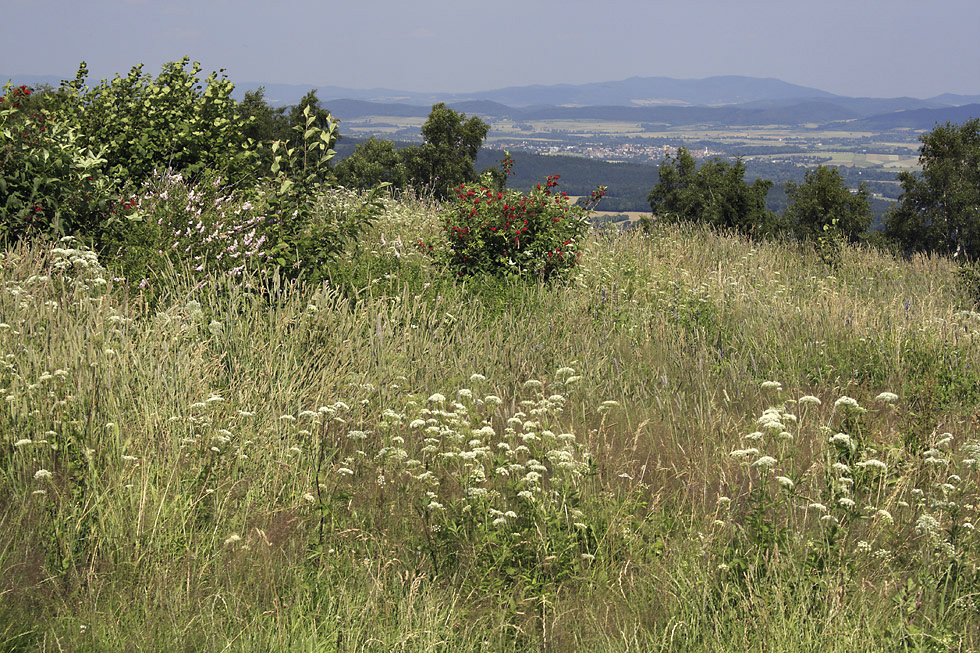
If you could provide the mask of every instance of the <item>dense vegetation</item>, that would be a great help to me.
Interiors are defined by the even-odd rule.
[[[949,255],[962,255],[971,261],[980,258],[980,118],[974,118],[958,126],[950,125],[940,126],[923,136],[920,160],[923,165],[922,175],[903,173],[898,176],[903,190],[900,204],[887,220],[887,232],[907,248],[918,251],[931,251]]]
[[[7,89],[2,106],[4,234],[0,274],[0,650],[837,650],[973,650],[979,647],[980,540],[974,530],[980,508],[980,328],[975,279],[926,248],[907,257],[869,246],[854,235],[868,215],[833,173],[817,173],[794,189],[795,224],[814,234],[785,234],[784,217],[762,213],[739,169],[717,165],[681,169],[652,199],[702,207],[684,220],[652,219],[644,231],[591,230],[551,178],[525,194],[505,187],[507,167],[456,183],[443,202],[414,188],[347,190],[330,158],[338,124],[310,96],[282,137],[259,147],[240,105],[224,106],[225,87],[215,75],[199,88],[160,83],[138,72],[90,90],[71,85],[40,102],[29,88]],[[211,143],[177,157],[157,135],[115,130],[108,144],[89,139],[72,121],[126,115],[130,100],[182,118],[168,130],[174,140],[198,132]],[[927,211],[931,159],[927,147],[923,175],[906,190]],[[236,130],[201,130],[194,121],[216,108]],[[741,206],[780,228],[763,232],[739,220]],[[183,162],[180,170],[147,165],[157,155]],[[469,119],[445,114],[454,129]],[[165,89],[183,88],[178,103]]]

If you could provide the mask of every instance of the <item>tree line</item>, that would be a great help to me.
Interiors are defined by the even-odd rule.
[[[434,105],[421,131],[423,143],[399,148],[391,141],[373,138],[357,145],[349,156],[335,166],[331,161],[339,134],[336,122],[311,89],[296,106],[270,108],[260,87],[237,102],[230,96],[234,86],[219,72],[199,81],[199,67],[186,59],[166,65],[156,79],[135,66],[127,76],[104,80],[92,88],[85,86],[86,68],[83,62],[75,79],[43,92],[7,84],[0,106],[0,235],[14,238],[33,229],[58,235],[93,229],[93,221],[113,221],[112,198],[122,197],[163,168],[195,179],[206,171],[218,171],[227,183],[243,186],[279,183],[273,196],[285,201],[299,178],[308,190],[317,184],[337,184],[356,189],[408,188],[441,200],[450,197],[453,188],[478,180],[477,156],[490,128],[481,118],[456,112],[441,103]],[[898,202],[885,216],[883,233],[869,233],[873,218],[869,187],[850,188],[838,168],[822,166],[807,171],[802,182],[787,182],[785,209],[777,215],[765,202],[775,183],[765,179],[745,180],[746,164],[714,159],[699,164],[684,147],[660,164],[659,177],[646,199],[651,211],[643,226],[682,221],[703,222],[758,237],[787,234],[801,241],[849,242],[887,241],[907,252],[932,252],[974,260],[980,258],[980,119],[973,118],[960,125],[946,124],[920,136],[922,173],[902,172],[898,177],[902,191]],[[504,167],[495,166],[482,171],[496,188],[507,184]],[[270,205],[284,211],[287,206],[274,198]]]
[[[980,119],[972,119],[958,126],[948,123],[920,136],[922,173],[902,172],[897,176],[902,189],[897,203],[885,216],[883,233],[869,234],[873,216],[868,188],[863,182],[857,189],[849,188],[838,168],[822,166],[806,171],[803,183],[786,183],[787,207],[780,216],[766,208],[765,200],[774,183],[757,178],[750,184],[744,180],[745,166],[739,159],[734,164],[716,158],[698,167],[693,157],[683,148],[660,166],[660,179],[647,197],[653,214],[643,222],[648,229],[656,222],[695,221],[758,236],[788,233],[802,241],[836,237],[852,242],[869,241],[892,244],[907,253],[932,252],[972,261],[980,258]]]

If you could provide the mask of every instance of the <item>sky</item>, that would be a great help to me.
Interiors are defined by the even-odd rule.
[[[930,97],[943,93],[980,94],[980,2],[974,0],[546,0],[21,0],[0,0],[7,36],[17,24],[37,34],[7,42],[0,57],[0,75],[45,74],[73,77],[80,61],[87,61],[91,80],[123,74],[139,62],[155,74],[164,63],[186,56],[202,63],[205,73],[224,68],[231,81],[460,93],[523,85],[614,81],[634,77],[701,78],[718,75],[770,77],[843,95],[875,97]]]

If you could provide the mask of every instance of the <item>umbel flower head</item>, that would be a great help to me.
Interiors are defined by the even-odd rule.
[[[860,406],[857,400],[848,396],[843,396],[835,401],[835,409],[848,414],[858,414],[866,412],[864,408]]]

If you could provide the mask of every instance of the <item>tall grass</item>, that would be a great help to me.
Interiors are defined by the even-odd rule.
[[[834,270],[793,244],[754,242],[693,227],[594,238],[574,279],[563,285],[518,285],[446,276],[411,245],[438,229],[437,207],[415,200],[391,201],[385,214],[324,285],[306,288],[252,275],[196,279],[190,270],[164,269],[142,289],[127,285],[73,243],[36,243],[7,248],[0,264],[0,648],[7,650],[905,650],[971,650],[977,648],[977,487],[980,320],[958,289],[950,262],[928,257],[902,262],[875,251],[847,249]]]

